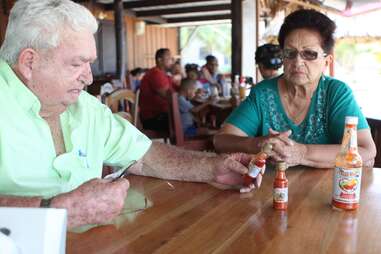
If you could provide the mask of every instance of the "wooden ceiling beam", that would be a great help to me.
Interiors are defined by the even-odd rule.
[[[214,0],[143,0],[141,1],[134,1],[124,2],[124,8],[127,9],[137,8],[144,7],[153,7],[165,5],[179,4],[197,2],[209,2]]]
[[[221,15],[217,15],[201,16],[184,17],[178,18],[167,18],[167,22],[170,23],[177,23],[190,22],[203,21],[220,20],[227,19],[231,19],[231,15],[229,14],[225,14]]]
[[[125,2],[123,3],[124,9],[129,9],[145,7],[158,7],[164,5],[170,5],[177,4],[190,3],[209,2],[216,1],[214,0],[141,0],[143,1],[139,1]],[[113,4],[101,4],[104,9],[107,10],[112,10],[113,8]]]
[[[162,15],[177,14],[187,13],[200,12],[218,11],[225,10],[230,10],[231,6],[230,4],[221,4],[219,5],[199,6],[193,7],[173,8],[161,9],[157,10],[137,11],[135,13],[137,17],[160,16]]]

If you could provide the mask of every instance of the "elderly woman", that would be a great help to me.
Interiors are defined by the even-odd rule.
[[[323,14],[313,10],[298,10],[287,16],[280,30],[278,38],[284,59],[284,75],[268,80],[264,80],[252,89],[250,95],[229,117],[223,127],[214,139],[216,149],[220,152],[236,152],[257,153],[264,143],[273,143],[272,159],[277,160],[284,160],[290,165],[305,165],[318,168],[333,167],[335,160],[335,155],[339,152],[344,126],[345,116],[355,116],[359,117],[358,130],[358,141],[359,151],[365,164],[369,166],[373,165],[376,149],[367,122],[354,98],[351,90],[345,83],[324,75],[325,70],[333,60],[332,53],[334,45],[333,33],[336,27],[333,21]]]

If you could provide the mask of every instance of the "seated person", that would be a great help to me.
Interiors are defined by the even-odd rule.
[[[278,70],[282,66],[283,62],[282,57],[282,52],[279,46],[280,45],[270,44],[265,44],[257,48],[255,55],[255,61],[258,66],[261,75],[263,79],[269,79],[275,77],[279,75]]]
[[[182,79],[180,88],[178,100],[182,126],[184,132],[184,136],[189,137],[193,137],[199,135],[212,135],[213,133],[206,128],[199,127],[198,129],[194,120],[194,114],[201,113],[203,110],[205,115],[209,102],[207,102],[195,107],[190,101],[191,99],[195,97],[196,89],[196,81],[189,79]]]
[[[365,165],[373,166],[376,150],[369,127],[349,87],[344,83],[336,79],[324,75],[324,71],[333,60],[334,33],[336,26],[334,22],[325,15],[314,10],[297,10],[286,17],[279,33],[278,40],[284,56],[284,74],[272,79],[264,80],[252,88],[249,97],[237,107],[229,117],[220,131],[215,137],[214,142],[216,150],[220,152],[238,152],[257,153],[265,143],[273,144],[273,151],[272,158],[277,161],[282,160],[291,166],[296,165],[304,165],[319,168],[330,168],[334,166],[335,156],[339,153],[344,129],[346,116],[357,116],[359,120],[357,133],[359,150]]]
[[[141,81],[145,73],[145,71],[143,68],[137,67],[130,71],[129,76],[130,80],[130,84],[131,90],[135,92],[135,94],[137,90],[141,88],[140,87]]]
[[[96,58],[96,46],[94,35],[98,28],[97,21],[88,9],[72,1],[64,0],[49,0],[41,1],[17,0],[11,10],[5,38],[0,50],[0,123],[0,207],[47,207],[68,209],[68,228],[86,224],[101,224],[110,221],[122,211],[129,187],[129,182],[125,177],[115,180],[101,179],[103,163],[123,168],[135,163],[128,171],[133,174],[183,181],[205,182],[222,188],[242,186],[242,175],[247,173],[250,156],[245,154],[234,154],[227,156],[184,150],[164,144],[152,142],[131,124],[120,117],[111,113],[110,109],[82,89],[93,82],[90,65]],[[258,176],[255,183],[258,188],[263,176]]]
[[[177,91],[180,86],[181,82],[181,81],[185,76],[182,68],[180,60],[179,59],[175,61],[171,69],[171,73],[173,82],[176,88]]]
[[[212,89],[213,87],[217,88],[219,94],[224,96],[228,96],[230,91],[228,91],[225,80],[222,74],[218,73],[218,65],[219,67],[218,61],[216,57],[212,55],[208,55],[205,59],[206,60],[206,64],[201,68],[201,76],[200,80],[202,84],[203,82],[204,89],[208,91],[208,95],[211,95]]]
[[[195,96],[199,98],[206,98],[207,96],[207,91],[205,91],[202,84],[199,80],[200,76],[199,67],[197,64],[192,63],[190,64],[186,64],[185,67],[186,78],[192,80],[194,80],[196,83],[196,94]]]
[[[162,48],[157,50],[155,56],[156,66],[147,71],[141,82],[140,91],[140,98],[139,103],[141,120],[144,129],[147,129],[161,131],[168,131],[169,128],[168,123],[168,102],[167,95],[168,91],[175,91],[175,86],[171,77],[166,74],[172,66],[172,58],[170,50],[167,48]]]

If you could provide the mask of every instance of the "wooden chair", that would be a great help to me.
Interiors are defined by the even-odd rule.
[[[139,112],[139,106],[140,90],[139,88],[136,92],[136,101],[135,105],[136,105],[134,113],[134,125],[143,133],[148,137],[151,139],[163,139],[165,144],[166,142],[167,144],[167,140],[169,140],[169,133],[167,132],[151,130],[147,129],[143,129],[140,119]]]
[[[376,155],[374,167],[381,167],[381,120],[377,119],[368,118],[367,120],[369,125],[370,126],[373,139],[376,145],[377,151],[377,155]]]
[[[136,121],[134,117],[135,115],[136,110],[137,112],[136,96],[134,92],[128,89],[118,89],[113,92],[105,98],[105,104],[110,108],[113,113],[118,113],[123,117],[130,121],[133,125]],[[121,107],[124,109],[120,110],[120,108]]]
[[[184,135],[181,120],[179,107],[178,100],[178,94],[175,92],[171,93],[168,93],[169,109],[169,118],[170,136],[170,140],[172,144],[191,150],[208,151],[213,151],[214,149],[212,138],[212,136],[199,136],[192,138],[186,138]]]

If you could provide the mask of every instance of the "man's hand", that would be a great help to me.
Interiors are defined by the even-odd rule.
[[[129,185],[128,179],[122,178],[112,182],[111,180],[99,179],[93,179],[83,184],[73,191],[56,196],[52,201],[51,206],[58,208],[68,208],[68,227],[74,227],[87,224],[100,224],[108,221],[119,215],[123,208]]]
[[[225,155],[219,156],[216,164],[214,170],[214,180],[210,184],[218,188],[224,189],[228,189],[233,188],[241,189],[241,192],[248,192],[260,187],[262,179],[262,175],[264,172],[264,168],[261,175],[260,173],[256,179],[254,185],[247,187],[243,187],[243,175],[248,173],[248,167],[249,163],[252,158],[252,155],[241,153],[234,153],[236,154]]]

